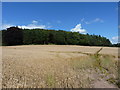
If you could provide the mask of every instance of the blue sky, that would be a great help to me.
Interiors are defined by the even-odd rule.
[[[100,35],[106,37],[112,41],[114,43],[116,43],[118,38],[118,3],[116,2],[103,2],[99,3],[91,2],[56,2],[58,3],[52,2],[15,2],[3,2],[2,13],[3,28],[5,28],[16,25],[22,28],[43,28],[47,29],[64,30],[68,31],[77,32],[85,34],[86,33]]]

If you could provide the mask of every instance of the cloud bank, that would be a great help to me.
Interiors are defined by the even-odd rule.
[[[78,33],[86,34],[88,32],[86,30],[82,28],[81,24],[77,24],[74,28],[69,31],[74,32],[80,32]]]
[[[16,25],[8,24],[3,24],[1,29],[6,29],[10,27],[14,26]]]
[[[36,29],[34,28],[46,29],[46,26],[44,25],[39,25],[31,24],[27,24],[29,25],[24,26],[26,25],[18,26],[19,28],[28,29]]]
[[[4,29],[14,26],[18,26],[19,28],[26,29],[33,29],[37,28],[44,29],[50,28],[50,26],[43,25],[39,25],[38,22],[39,21],[33,20],[31,24],[25,25],[18,25],[8,24],[4,24],[2,25],[2,29]]]

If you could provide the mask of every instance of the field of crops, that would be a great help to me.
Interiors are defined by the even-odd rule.
[[[86,46],[66,45],[25,45],[21,46],[3,46],[2,49],[2,76],[3,74],[2,81],[2,87],[5,88],[115,88],[119,85],[117,84],[118,78],[118,73],[117,69],[118,59],[118,48],[106,47],[94,47]]]

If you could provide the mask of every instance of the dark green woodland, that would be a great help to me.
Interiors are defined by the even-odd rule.
[[[81,34],[77,32],[71,32],[60,30],[55,30],[39,29],[23,29],[16,27],[11,27],[1,31],[2,33],[2,45],[4,46],[21,45],[39,44],[47,44],[64,45],[76,45],[93,46],[113,46],[109,40],[109,39],[106,38],[99,35],[93,35],[85,34]]]

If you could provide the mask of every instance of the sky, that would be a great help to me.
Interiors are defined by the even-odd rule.
[[[117,43],[118,41],[118,3],[116,2],[3,2],[2,5],[2,29],[5,29],[12,26],[17,26],[21,28],[30,28],[28,29],[37,28],[49,29],[62,30],[74,32],[78,32],[84,34],[88,33],[91,34],[100,35],[105,37],[109,39],[113,43]]]

